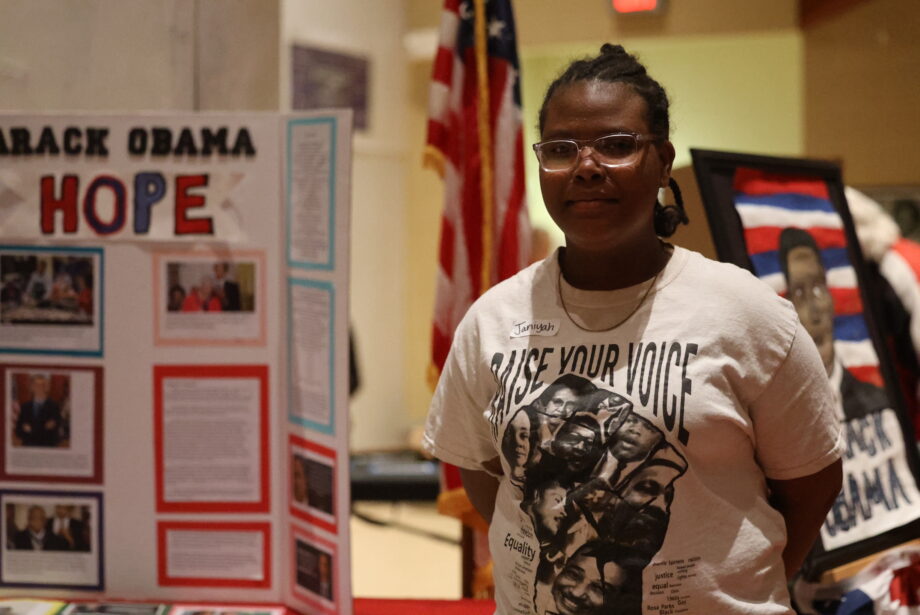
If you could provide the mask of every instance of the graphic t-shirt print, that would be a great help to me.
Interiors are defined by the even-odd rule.
[[[675,483],[688,467],[685,459],[666,439],[664,432],[639,413],[629,399],[575,374],[565,374],[550,382],[540,381],[531,373],[529,390],[540,394],[528,405],[503,404],[510,416],[501,434],[500,451],[510,471],[509,480],[521,492],[521,510],[530,520],[539,551],[531,555],[532,547],[521,542],[522,555],[537,558],[533,598],[538,615],[640,615],[642,608],[642,572],[663,544],[669,521]],[[493,402],[493,410],[502,405],[501,397],[508,391],[500,391]],[[501,355],[494,356],[493,367],[502,362]]]

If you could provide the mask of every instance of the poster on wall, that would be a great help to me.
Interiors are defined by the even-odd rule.
[[[354,126],[359,130],[368,130],[369,60],[364,57],[294,43],[291,47],[291,60],[292,78],[291,82],[292,100],[292,110],[305,110],[329,108],[349,108],[353,110]]]
[[[845,437],[843,488],[822,525],[820,537],[810,556],[811,575],[908,540],[920,533],[920,464],[890,359],[885,349],[876,282],[864,263],[844,195],[839,168],[832,163],[691,149],[695,171],[719,258],[749,270],[791,302],[817,347],[834,390],[839,391],[837,411]]]

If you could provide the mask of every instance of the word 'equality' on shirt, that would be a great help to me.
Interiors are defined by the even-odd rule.
[[[532,562],[535,556],[535,549],[525,542],[520,540],[516,540],[510,533],[507,533],[504,542],[503,546],[512,551],[516,551],[522,554],[527,560]]]

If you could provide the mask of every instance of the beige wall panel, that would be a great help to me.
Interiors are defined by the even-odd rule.
[[[192,110],[194,103],[194,27],[194,3],[181,0],[0,0],[0,108],[26,110]]]
[[[843,161],[845,182],[851,185],[920,183],[920,85],[920,3],[915,0],[872,0],[804,31],[805,50],[806,150],[809,156]]]
[[[793,28],[797,23],[797,0],[667,0],[665,10],[659,14],[641,15],[616,15],[605,0],[514,0],[513,4],[520,45],[538,45],[579,42],[589,40],[614,40],[625,37],[700,34],[734,33]],[[436,27],[439,22],[442,3],[436,0],[409,0],[409,25],[411,29]]]
[[[196,93],[199,110],[279,110],[279,58],[280,10],[278,2],[261,0],[197,0],[197,46],[196,51],[199,73]]]

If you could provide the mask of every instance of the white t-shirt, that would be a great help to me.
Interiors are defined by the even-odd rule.
[[[785,543],[784,519],[767,502],[766,478],[788,480],[818,472],[840,457],[840,433],[827,376],[812,340],[798,322],[794,308],[748,272],[677,247],[649,293],[629,320],[607,332],[587,332],[573,324],[572,317],[588,328],[608,327],[622,320],[642,299],[650,283],[613,291],[581,291],[560,279],[557,254],[533,265],[487,292],[472,306],[458,328],[431,407],[424,439],[425,448],[447,463],[483,471],[490,460],[501,459],[502,475],[490,532],[498,614],[672,614],[790,614],[781,554]]]

